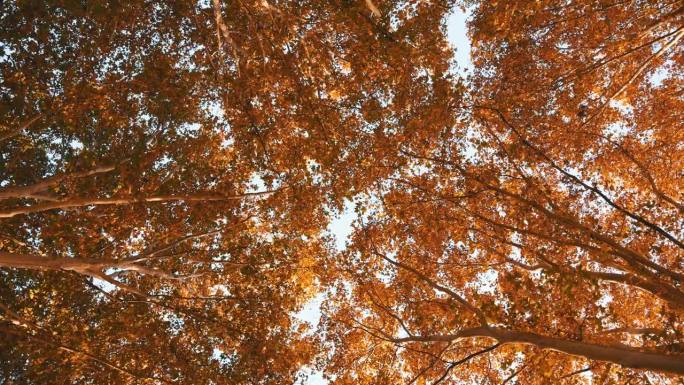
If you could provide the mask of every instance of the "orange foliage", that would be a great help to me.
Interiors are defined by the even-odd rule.
[[[548,384],[675,384],[684,373],[682,316],[684,309],[684,97],[684,4],[680,1],[405,1],[401,0],[255,1],[210,1],[193,2],[3,2],[0,6],[0,110],[0,379],[7,384],[301,384],[305,367],[321,369],[331,384]],[[467,78],[455,74],[444,21],[456,6],[469,9],[474,69]],[[337,251],[327,229],[333,216],[352,200],[358,215],[346,249]],[[323,298],[321,324],[313,330],[296,315],[313,297]]]

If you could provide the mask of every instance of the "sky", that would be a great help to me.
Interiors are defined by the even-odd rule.
[[[469,12],[456,8],[454,12],[447,18],[447,36],[449,41],[455,50],[455,57],[457,64],[456,71],[464,76],[472,67],[472,63],[470,55],[470,42],[467,35],[466,22]],[[349,201],[345,204],[345,209],[333,219],[328,227],[328,231],[335,237],[335,243],[338,250],[343,250],[349,237],[352,232],[352,223],[356,218],[353,203]],[[297,315],[298,318],[311,324],[314,328],[317,327],[320,316],[320,307],[323,299],[323,295],[318,295],[306,304],[302,310]],[[302,385],[324,385],[328,384],[320,372],[311,369],[307,369],[303,371],[308,375],[308,380]]]

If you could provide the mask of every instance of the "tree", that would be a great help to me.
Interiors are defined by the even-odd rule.
[[[371,191],[348,251],[335,258],[341,275],[327,310],[326,331],[335,350],[327,370],[340,383],[551,383],[675,383],[684,370],[681,348],[682,297],[681,180],[682,156],[682,2],[491,2],[469,1],[475,68],[459,123],[421,147],[402,145],[395,150],[413,162]]]
[[[404,1],[400,0],[244,1],[209,0],[197,2],[3,2],[0,6],[0,111],[0,379],[13,384],[282,384],[302,382],[304,366],[318,365],[335,384],[514,383],[675,384],[684,372],[682,342],[683,281],[684,129],[682,111],[684,7],[681,1]],[[456,6],[469,8],[474,70],[465,79],[455,74],[444,18]],[[336,251],[326,230],[332,215],[352,200],[359,218],[346,250]],[[325,296],[321,329],[313,331],[295,315],[316,294]]]
[[[377,8],[372,2],[173,2],[3,2],[1,8],[2,127],[0,131],[0,304],[1,379],[9,383],[206,383],[293,383],[313,356],[316,339],[292,316],[326,278],[313,276],[326,265],[318,257],[328,252],[330,241],[322,235],[329,216],[347,198],[376,180],[371,172],[387,175],[392,170],[371,168],[366,159],[383,157],[387,147],[424,128],[418,122],[433,114],[451,119],[442,97],[459,91],[448,78],[449,57],[441,23],[449,4],[410,11],[402,1]]]

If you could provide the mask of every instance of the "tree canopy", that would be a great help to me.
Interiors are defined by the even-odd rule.
[[[305,384],[307,368],[320,371],[329,384],[679,384],[684,371],[684,2],[679,1],[304,0],[163,2],[157,1],[14,1],[0,2],[0,370],[1,381],[14,384]],[[461,72],[447,37],[446,20],[453,12],[467,12],[473,68]],[[337,248],[329,224],[346,206],[354,209],[353,231],[343,249]],[[298,314],[305,305],[320,301],[321,320],[302,320]]]

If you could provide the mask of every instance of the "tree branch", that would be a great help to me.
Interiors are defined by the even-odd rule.
[[[39,113],[24,123],[19,126],[19,127],[4,134],[0,135],[0,142],[2,142],[11,138],[21,133],[21,132],[29,127],[35,122],[43,116],[43,114]]]
[[[0,218],[10,218],[19,215],[47,211],[57,209],[64,209],[76,207],[107,205],[122,205],[151,202],[170,202],[174,201],[193,202],[222,201],[227,201],[238,200],[272,194],[279,190],[267,190],[265,191],[245,193],[237,195],[229,196],[212,193],[200,193],[189,195],[162,195],[143,197],[96,198],[74,198],[56,202],[44,203],[14,209],[6,211],[0,211]]]

